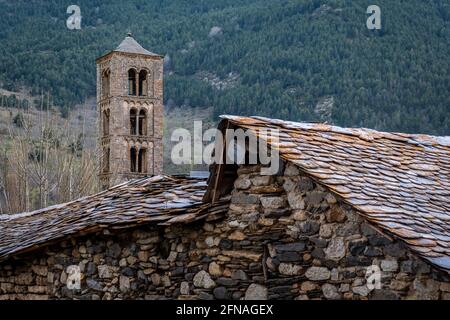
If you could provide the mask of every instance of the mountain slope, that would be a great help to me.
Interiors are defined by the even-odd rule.
[[[16,91],[22,85],[32,88],[35,94],[43,90],[50,91],[59,106],[67,108],[95,94],[95,58],[118,45],[129,29],[143,46],[154,52],[168,55],[165,100],[170,105],[213,106],[215,116],[222,113],[269,116],[300,121],[329,121],[342,126],[363,126],[383,130],[415,132],[443,135],[450,135],[450,13],[450,6],[447,0],[377,0],[382,12],[382,31],[369,31],[366,27],[368,1],[330,0],[201,0],[146,0],[118,1],[78,0],[82,15],[82,30],[71,31],[66,28],[67,8],[72,1],[50,0],[2,2],[0,17],[0,80],[6,89]]]

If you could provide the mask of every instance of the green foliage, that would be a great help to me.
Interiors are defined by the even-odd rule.
[[[70,0],[4,1],[0,15],[0,80],[6,89],[13,91],[24,85],[31,88],[33,93],[50,92],[56,106],[64,106],[62,111],[95,95],[95,59],[118,45],[127,31],[131,30],[138,41],[152,52],[170,55],[170,72],[165,79],[165,101],[180,106],[213,107],[215,116],[224,113],[268,116],[300,121],[317,121],[322,119],[313,110],[322,97],[334,96],[332,121],[338,125],[371,127],[375,129],[450,135],[450,5],[447,0],[376,1],[382,10],[382,31],[369,31],[366,27],[368,1],[330,0],[138,0],[78,0],[82,15],[82,30],[68,30],[65,25]],[[201,72],[207,72],[225,81],[231,72],[239,74],[237,82],[221,91],[197,76]],[[218,26],[223,30],[220,36],[208,37],[212,26]]]
[[[23,128],[24,126],[24,117],[22,113],[20,112],[14,116],[14,117],[12,121],[15,126],[19,128]]]
[[[11,95],[1,95],[0,93],[0,106],[7,108],[14,108],[19,109],[28,110],[30,106],[30,102],[26,99],[21,99],[17,98],[17,96],[13,94]]]

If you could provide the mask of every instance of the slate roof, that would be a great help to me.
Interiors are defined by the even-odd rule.
[[[440,137],[395,133],[387,133],[366,129],[347,129],[324,124],[300,123],[256,117],[221,116],[224,120],[239,127],[250,130],[264,139],[261,129],[273,128],[280,131],[279,143],[268,141],[272,148],[277,148],[282,158],[297,165],[302,171],[341,197],[346,202],[355,208],[363,217],[383,231],[402,240],[416,253],[438,267],[450,272],[450,137]]]
[[[178,223],[187,223],[203,219],[209,221],[220,217],[229,209],[227,200],[213,205],[201,202],[206,188],[206,180],[179,176],[156,176],[127,182],[92,196],[82,198],[72,202],[51,207],[32,212],[12,215],[0,215],[0,261],[4,260],[13,255],[32,250],[67,237],[83,235],[100,231],[127,228],[144,224],[167,225]]]
[[[159,57],[160,56],[156,54],[149,51],[144,48],[133,38],[131,34],[128,34],[125,38],[115,50],[112,51],[117,52],[122,52],[126,53],[139,54],[153,56]]]

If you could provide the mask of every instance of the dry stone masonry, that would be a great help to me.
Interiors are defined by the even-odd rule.
[[[187,226],[173,225],[166,227],[144,226],[120,232],[104,232],[66,240],[0,263],[0,299],[234,299],[295,299],[299,300],[316,299],[450,299],[450,283],[448,274],[435,269],[416,256],[399,241],[384,236],[367,223],[361,216],[339,198],[305,175],[295,165],[284,163],[278,176],[260,176],[260,166],[240,166],[227,216],[215,223],[196,222]],[[68,290],[68,266],[79,266],[81,273],[80,290]],[[367,284],[366,275],[369,266],[380,271],[380,287],[372,290]]]

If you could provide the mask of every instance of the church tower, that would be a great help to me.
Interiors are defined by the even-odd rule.
[[[108,188],[130,179],[162,174],[163,164],[163,57],[145,49],[129,34],[116,49],[97,59],[97,93],[98,131],[99,135],[98,148],[101,155],[99,176],[102,189]]]

